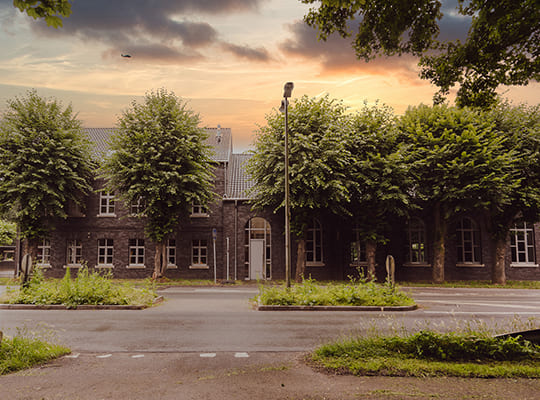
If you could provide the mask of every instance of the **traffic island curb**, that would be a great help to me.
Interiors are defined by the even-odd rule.
[[[0,304],[0,310],[64,310],[142,310],[148,308],[148,305],[76,305],[70,306],[62,305],[40,304],[42,305],[34,304]],[[153,306],[163,302],[164,300],[163,296],[157,296],[153,302]]]
[[[262,305],[258,304],[256,307],[256,311],[363,311],[361,312],[370,311],[376,311],[380,312],[389,311],[412,311],[418,309],[418,305],[402,306],[311,306],[289,305]]]

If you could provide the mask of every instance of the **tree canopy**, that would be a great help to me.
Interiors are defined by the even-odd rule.
[[[440,88],[434,99],[440,104],[454,85],[460,85],[456,100],[457,106],[472,106],[489,107],[497,101],[496,89],[500,85],[526,85],[530,80],[538,81],[540,77],[539,45],[540,39],[540,10],[537,0],[502,0],[489,2],[477,0],[458,0],[456,12],[471,22],[466,40],[438,41],[442,16],[441,0],[300,0],[304,3],[318,5],[310,9],[304,20],[319,31],[319,37],[324,40],[331,34],[335,32],[345,38],[355,35],[352,44],[359,59],[367,61],[381,55],[390,56],[408,53],[420,57],[421,77],[427,79]]]
[[[15,239],[17,231],[16,224],[2,219],[0,219],[0,245],[11,245]]]
[[[26,12],[27,14],[35,19],[44,19],[47,25],[57,28],[62,26],[62,17],[68,17],[71,13],[71,0],[13,0],[13,4],[22,12]]]
[[[29,91],[26,97],[10,99],[0,127],[0,213],[8,212],[19,227],[23,238],[34,239],[46,236],[54,227],[56,218],[67,218],[67,205],[71,202],[83,207],[85,195],[90,192],[95,165],[91,159],[88,144],[82,132],[81,125],[74,114],[71,106],[64,108],[58,100],[41,98],[35,91]]]
[[[200,119],[186,104],[173,93],[163,89],[146,93],[143,103],[133,102],[130,108],[123,112],[111,145],[112,153],[104,163],[103,170],[108,188],[128,204],[142,202],[146,235],[158,245],[158,253],[164,249],[163,242],[177,228],[182,217],[190,214],[192,205],[207,205],[213,197],[212,186],[213,178],[209,147],[205,143],[206,134],[204,129],[199,127]],[[155,276],[161,276],[166,259],[156,259],[156,269]]]

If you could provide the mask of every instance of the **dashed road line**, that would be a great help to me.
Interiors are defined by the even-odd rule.
[[[136,354],[138,355],[133,355],[130,357],[135,359],[137,358],[141,358],[146,357],[142,354]]]
[[[76,354],[72,354],[64,356],[64,358],[77,359],[80,355],[80,353],[74,353]]]
[[[104,354],[106,355],[102,355],[96,356],[96,358],[105,359],[103,358],[108,358],[112,356],[112,354]]]
[[[250,355],[246,352],[239,352],[235,353],[234,357],[237,358],[248,358],[249,356]]]
[[[212,358],[216,357],[216,353],[201,353],[200,356],[202,358]]]

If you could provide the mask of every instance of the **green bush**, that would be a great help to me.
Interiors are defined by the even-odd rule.
[[[22,288],[17,292],[12,292],[7,301],[12,304],[32,304],[49,305],[60,304],[72,307],[79,305],[148,305],[152,303],[156,296],[154,288],[148,284],[143,288],[135,288],[126,283],[120,284],[113,281],[111,272],[101,273],[96,272],[90,273],[87,267],[79,268],[76,278],[72,279],[70,269],[66,269],[65,277],[60,280],[52,279],[45,279],[41,269],[37,268],[27,286]]]
[[[325,285],[319,285],[312,278],[303,280],[302,284],[293,285],[289,289],[285,286],[275,287],[271,287],[260,285],[257,299],[261,305],[297,305],[308,306],[331,305],[335,306],[339,305],[346,306],[393,306],[414,305],[414,300],[409,297],[394,286],[387,284],[382,285],[365,279],[356,280],[352,280],[348,283],[336,283]]]

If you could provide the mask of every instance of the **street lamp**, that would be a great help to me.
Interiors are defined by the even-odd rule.
[[[287,82],[284,86],[284,90],[283,99],[279,110],[285,114],[285,158],[284,162],[285,166],[285,237],[285,265],[286,287],[291,287],[291,257],[290,226],[290,210],[289,187],[289,173],[288,168],[289,164],[288,131],[288,100],[291,96],[294,86],[293,82]]]

